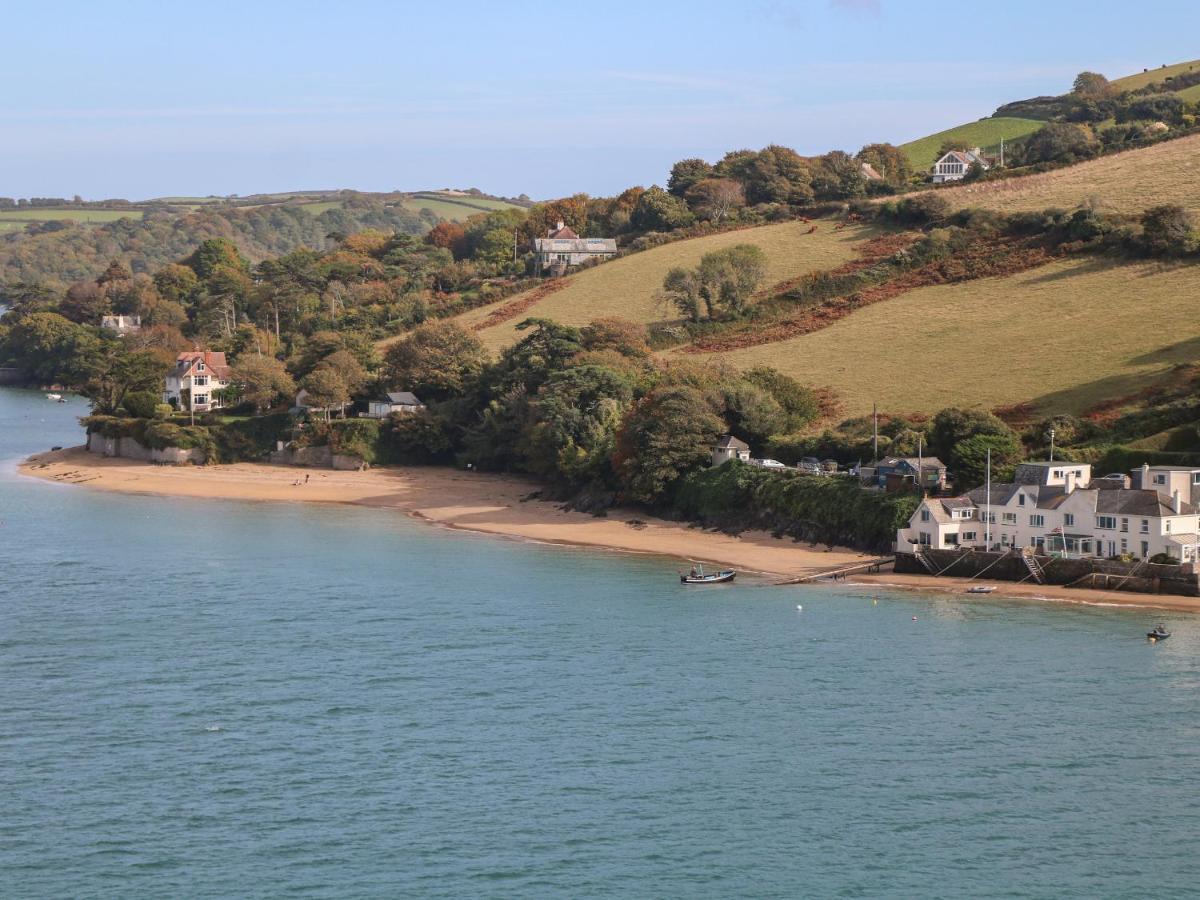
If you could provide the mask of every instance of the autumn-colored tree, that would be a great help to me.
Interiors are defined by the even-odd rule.
[[[686,200],[693,211],[702,218],[718,223],[745,205],[745,193],[740,183],[731,178],[708,178],[695,182],[686,193]]]
[[[423,399],[443,399],[461,394],[482,371],[488,359],[488,353],[475,335],[451,320],[437,320],[420,325],[387,351],[385,363],[385,378],[388,385],[397,389],[412,391]]]
[[[350,400],[349,389],[342,377],[332,368],[327,366],[318,366],[304,378],[301,384],[306,393],[306,402],[309,407],[323,410],[326,421],[330,419],[330,410],[334,408],[343,408]]]
[[[1077,75],[1073,84],[1072,93],[1086,99],[1094,100],[1105,99],[1114,95],[1116,90],[1106,77],[1098,73],[1085,71]]]
[[[623,356],[638,358],[643,358],[649,356],[650,350],[647,340],[647,330],[644,325],[617,317],[602,317],[591,322],[580,330],[581,342],[587,351],[615,350]]]
[[[682,200],[669,194],[660,187],[654,185],[639,197],[631,217],[631,225],[639,231],[665,232],[693,224],[694,215]]]
[[[461,224],[453,222],[441,222],[434,226],[426,236],[427,242],[433,246],[449,250],[457,260],[465,258],[467,250],[465,229]]]
[[[703,159],[695,158],[688,158],[675,163],[672,167],[667,184],[668,192],[677,197],[685,198],[692,187],[700,181],[713,177],[713,166]]]
[[[283,363],[273,357],[263,355],[250,354],[240,357],[231,368],[232,380],[240,386],[242,399],[251,403],[259,413],[272,406],[280,396],[291,397],[296,391],[295,383],[284,367]]]
[[[855,157],[858,162],[869,164],[881,177],[885,183],[895,186],[901,186],[907,183],[913,172],[911,163],[906,153],[889,143],[875,143],[864,146]]]
[[[171,263],[158,270],[153,276],[154,283],[160,296],[167,300],[178,301],[186,296],[197,286],[198,278],[194,270],[187,266],[175,263]]]

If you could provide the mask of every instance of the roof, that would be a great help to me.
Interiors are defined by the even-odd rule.
[[[1153,490],[1129,489],[1096,490],[1096,512],[1102,514],[1133,515],[1151,517],[1162,517],[1176,515],[1173,509],[1171,499]],[[1197,508],[1190,503],[1180,501],[1180,515],[1197,513]]]
[[[180,352],[177,357],[175,375],[182,377],[192,373],[197,364],[202,361],[206,370],[211,372],[221,379],[227,379],[230,373],[230,369],[226,362],[224,352],[200,350]]]
[[[933,468],[940,469],[946,469],[945,464],[935,456],[928,456],[921,458],[915,456],[909,457],[888,456],[870,464],[872,468],[889,467],[894,467],[906,462],[911,468],[916,469],[919,463],[925,469]]]
[[[419,406],[423,405],[419,399],[411,392],[403,391],[405,392],[387,392],[387,399],[394,405]]]
[[[750,450],[749,445],[737,438],[731,435],[725,435],[717,443],[717,449]]]
[[[616,254],[617,250],[615,239],[607,238],[539,238],[534,240],[534,248],[537,253],[564,253],[568,252],[601,254],[608,253]]]
[[[948,158],[968,166],[977,161],[985,169],[989,167],[989,163],[986,158],[971,151],[965,150],[951,150],[938,159],[934,166],[944,161]]]
[[[1167,541],[1173,543],[1184,545],[1190,545],[1200,543],[1200,535],[1192,533],[1186,534],[1177,534],[1167,536]]]
[[[559,221],[556,228],[549,229],[546,236],[551,239],[579,239],[579,235],[574,230]]]

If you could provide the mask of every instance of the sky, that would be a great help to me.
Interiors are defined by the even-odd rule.
[[[1075,74],[1087,68],[1114,77],[1200,56],[1200,4],[1192,0],[1144,0],[1136,5],[1108,0],[1007,0],[1002,4],[912,0],[642,0],[638,2],[373,2],[110,0],[21,3],[5,2],[0,105],[0,196],[158,197],[341,188],[376,191],[475,187],[498,195],[548,198],[579,192],[608,196],[634,184],[664,184],[672,161],[692,156],[716,160],[728,150],[784,143],[807,155],[882,141],[898,143],[988,115],[1002,102],[1067,91]]]

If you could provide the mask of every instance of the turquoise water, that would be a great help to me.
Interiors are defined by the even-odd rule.
[[[545,547],[435,530],[386,511],[110,495],[16,476],[17,457],[78,439],[79,401],[57,406],[38,393],[0,390],[0,895],[16,897],[397,897],[965,897],[1192,897],[1200,881],[1195,766],[1200,747],[1200,621],[1181,614],[880,594],[877,606],[862,589],[680,588],[671,562]],[[1161,617],[1176,636],[1152,647],[1140,635]]]

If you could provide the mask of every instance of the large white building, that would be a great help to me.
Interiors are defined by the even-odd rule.
[[[951,150],[936,161],[932,169],[932,182],[940,183],[964,179],[972,164],[978,163],[984,171],[990,168],[990,162],[984,157],[983,152],[979,147],[971,150]]]
[[[199,412],[220,408],[222,404],[221,397],[216,392],[230,385],[230,371],[223,352],[194,350],[179,353],[174,369],[166,376],[163,397],[164,401],[184,411],[192,410]]]
[[[1124,479],[1091,479],[1091,465],[1066,462],[1037,462],[1018,465],[1013,483],[993,484],[990,491],[982,487],[958,497],[923,499],[906,527],[897,532],[897,550],[964,548],[1004,550],[1028,547],[1040,553],[1101,558],[1129,555],[1145,559],[1164,553],[1185,564],[1200,561],[1200,510],[1191,501],[1191,485],[1200,486],[1200,468],[1144,467],[1134,472],[1134,481],[1149,487],[1127,488]]]

